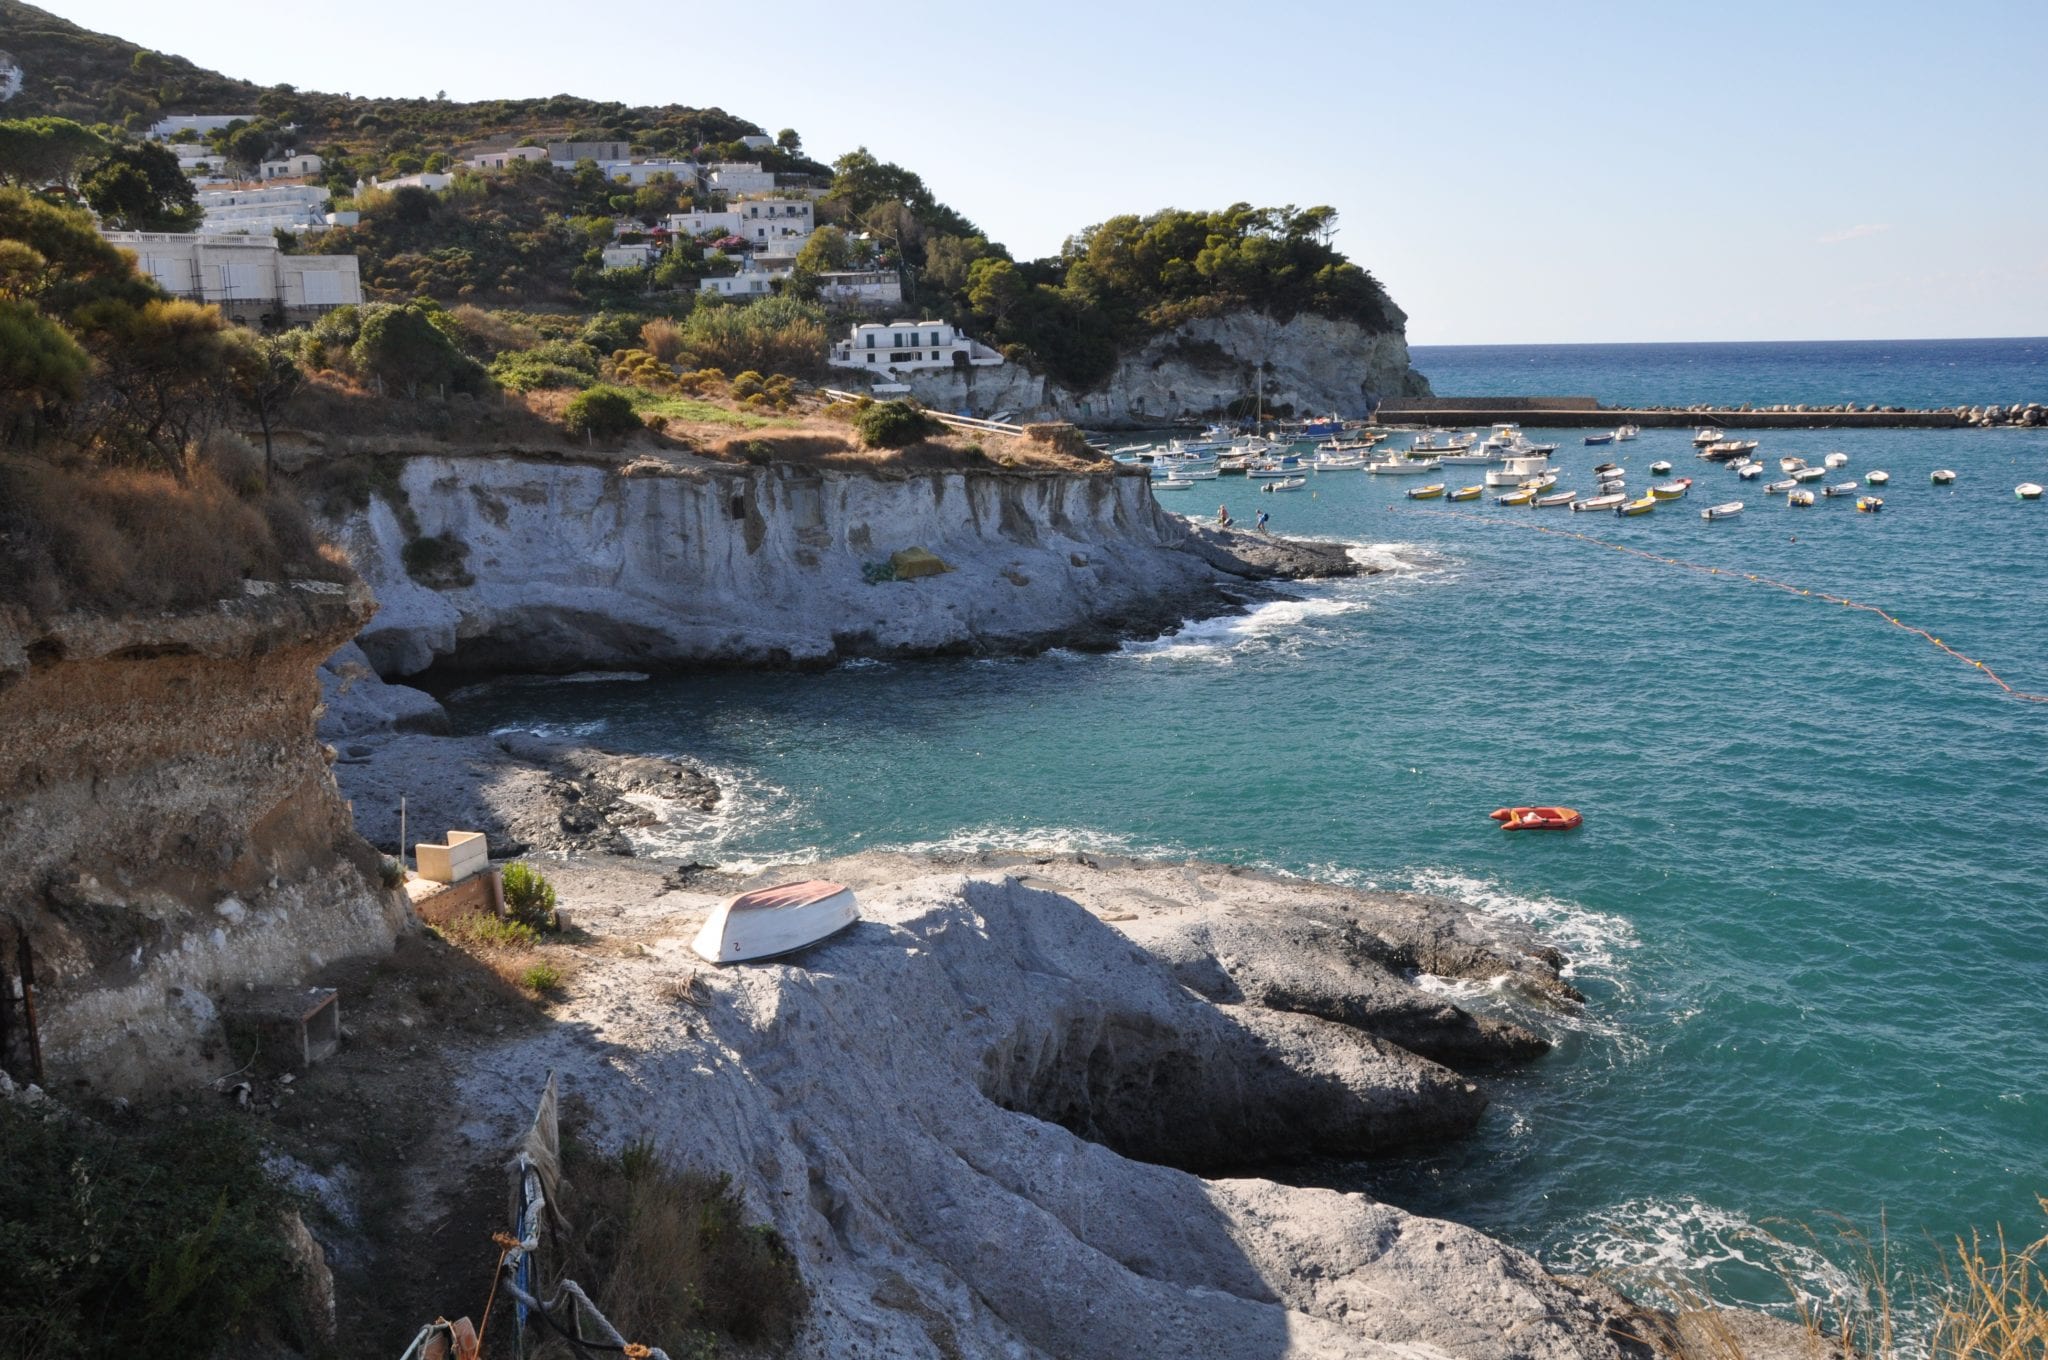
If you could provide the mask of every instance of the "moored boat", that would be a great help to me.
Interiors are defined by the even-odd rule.
[[[1765,485],[1762,490],[1767,494],[1772,495],[1784,494],[1793,490],[1799,485],[1791,477]]]
[[[713,910],[690,946],[698,955],[716,964],[776,958],[825,939],[859,920],[858,907],[851,889],[835,882],[812,880],[740,893]]]
[[[1443,483],[1435,483],[1411,489],[1406,493],[1409,498],[1418,500],[1439,498],[1445,494],[1446,488]]]
[[[1577,497],[1577,491],[1569,489],[1562,491],[1539,495],[1532,502],[1532,508],[1555,508],[1573,503]]]
[[[1154,478],[1151,483],[1154,492],[1180,491],[1192,489],[1195,485],[1194,481],[1178,477]]]
[[[1365,463],[1365,470],[1372,474],[1401,475],[1417,475],[1438,471],[1442,463],[1437,459],[1416,460],[1403,458]]]
[[[1298,491],[1307,485],[1307,478],[1303,476],[1293,476],[1264,482],[1260,489],[1267,493]]]
[[[1735,471],[1739,479],[1746,480],[1758,480],[1766,467],[1763,463],[1752,460],[1746,463],[1736,466]]]
[[[1957,474],[1951,469],[1936,469],[1931,473],[1930,480],[1934,485],[1950,485],[1954,483]]]
[[[1874,470],[1866,474],[1865,481],[1869,486],[1879,487],[1889,484],[1889,474],[1881,470]]]
[[[1361,456],[1349,456],[1324,454],[1317,457],[1313,465],[1317,472],[1329,472],[1364,469],[1367,460]]]
[[[1661,476],[1670,474],[1674,465],[1666,460],[1657,460],[1650,465],[1650,470],[1652,474]]]
[[[1571,512],[1606,511],[1618,509],[1626,503],[1628,499],[1625,494],[1618,492],[1609,492],[1571,503]]]
[[[1884,502],[1881,498],[1872,496],[1864,496],[1857,499],[1855,506],[1856,510],[1861,513],[1876,513],[1882,510]]]
[[[1700,456],[1710,461],[1732,461],[1746,458],[1758,448],[1758,442],[1753,440],[1724,440],[1709,445],[1701,452]]]
[[[1499,809],[1488,815],[1507,831],[1530,830],[1568,830],[1581,826],[1583,818],[1577,810],[1568,807],[1536,806]]]
[[[1532,488],[1518,490],[1495,497],[1495,503],[1504,506],[1519,506],[1532,504],[1538,493]]]
[[[1615,436],[1618,441],[1632,441],[1640,435],[1640,427],[1633,424],[1624,424],[1615,430]]]
[[[1836,469],[1846,466],[1849,461],[1849,456],[1846,452],[1835,451],[1827,454],[1823,460],[1825,468]]]
[[[1794,473],[1807,467],[1807,461],[1801,456],[1786,456],[1780,458],[1779,463],[1781,470],[1787,473]]]
[[[1728,519],[1739,516],[1744,508],[1743,502],[1728,502],[1703,509],[1700,513],[1702,519],[1710,521]]]
[[[1702,448],[1723,441],[1726,437],[1725,432],[1717,427],[1702,427],[1697,430],[1692,440],[1693,446]]]
[[[1447,493],[1446,499],[1450,501],[1470,501],[1479,499],[1483,494],[1483,487],[1479,485],[1472,485],[1458,488]]]
[[[1623,504],[1615,507],[1615,514],[1626,517],[1643,515],[1652,512],[1660,502],[1656,497],[1646,494],[1639,498],[1627,501]]]
[[[2043,494],[2043,487],[2039,484],[2027,482],[2018,485],[2015,489],[2016,495],[2023,500],[2039,500]]]
[[[1583,440],[1584,444],[1589,446],[1596,445],[1604,445],[1613,442],[1616,437],[1612,431],[1607,433],[1586,435]]]
[[[1795,482],[1806,483],[1817,481],[1825,477],[1827,471],[1823,468],[1809,467],[1803,467],[1793,472],[1792,477]]]
[[[1854,481],[1850,481],[1829,486],[1823,489],[1822,495],[1829,498],[1856,495],[1860,489],[1860,484]]]
[[[1548,457],[1526,456],[1510,456],[1500,466],[1489,468],[1482,478],[1487,486],[1516,486],[1533,477],[1541,475],[1548,469]]]
[[[1806,508],[1813,506],[1815,502],[1814,492],[1801,489],[1789,492],[1787,496],[1787,503],[1789,507]]]
[[[1692,478],[1681,478],[1670,482],[1652,486],[1649,490],[1649,494],[1659,500],[1674,500],[1684,496],[1692,484]]]

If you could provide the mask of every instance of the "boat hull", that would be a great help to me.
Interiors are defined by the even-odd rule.
[[[711,963],[726,964],[778,958],[813,945],[848,928],[860,919],[857,903],[851,890],[840,884],[814,880],[739,894],[714,909],[692,943],[692,950]]]

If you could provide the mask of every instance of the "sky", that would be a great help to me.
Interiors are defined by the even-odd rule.
[[[1337,245],[1381,280],[1408,314],[1413,344],[1962,337],[2048,334],[2048,178],[2040,173],[2048,90],[2035,68],[2048,42],[2048,3],[1635,3],[1145,3],[955,3],[865,7],[786,0],[770,8],[562,6],[552,0],[503,0],[491,6],[360,0],[298,20],[206,23],[161,0],[53,0],[63,17],[258,83],[373,94],[474,99],[555,95],[723,108],[768,130],[795,127],[817,160],[861,146],[918,172],[937,194],[1022,258],[1053,253],[1071,232],[1121,213],[1252,204],[1331,204],[1341,215]]]

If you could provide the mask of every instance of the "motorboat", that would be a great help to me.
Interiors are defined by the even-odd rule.
[[[1178,477],[1154,478],[1151,485],[1155,493],[1160,492],[1188,490],[1193,488],[1197,484],[1192,480]]]
[[[1758,448],[1758,442],[1753,440],[1723,440],[1710,445],[1701,452],[1700,456],[1709,460],[1724,462],[1745,459]]]
[[[1936,469],[1931,473],[1930,480],[1933,485],[1950,485],[1954,483],[1957,474],[1953,470],[1947,469]]]
[[[1483,493],[1483,487],[1479,485],[1471,485],[1448,491],[1445,498],[1450,501],[1472,501],[1480,499]]]
[[[1765,464],[1753,460],[1736,466],[1735,471],[1739,479],[1746,480],[1757,480],[1765,469]]]
[[[1489,445],[1480,445],[1476,447],[1469,441],[1453,450],[1446,450],[1439,455],[1439,461],[1445,465],[1458,465],[1475,466],[1493,464],[1506,455],[1500,450]]]
[[[854,924],[860,918],[853,891],[841,884],[819,879],[742,892],[714,909],[690,945],[697,954],[715,964],[775,958],[814,944]]]
[[[1420,487],[1410,489],[1407,493],[1408,498],[1419,500],[1440,498],[1445,494],[1446,486],[1441,483],[1433,483]]]
[[[1798,484],[1795,480],[1788,478],[1765,485],[1763,490],[1766,494],[1773,495],[1784,494],[1793,490]]]
[[[1246,465],[1246,476],[1252,479],[1275,479],[1293,476],[1305,471],[1310,465],[1297,457],[1291,456],[1277,459],[1268,458]]]
[[[1314,467],[1317,472],[1331,471],[1358,470],[1364,468],[1367,460],[1361,456],[1353,456],[1321,454],[1314,461]]]
[[[1538,493],[1534,488],[1524,488],[1516,491],[1495,497],[1495,503],[1504,506],[1519,506],[1532,504]]]
[[[1615,437],[1618,441],[1625,442],[1634,440],[1639,436],[1641,431],[1639,426],[1632,424],[1624,424],[1615,430]]]
[[[1568,830],[1581,826],[1583,817],[1575,808],[1549,806],[1500,808],[1488,815],[1506,831],[1541,830]]]
[[[1729,519],[1740,515],[1744,508],[1743,502],[1728,502],[1703,509],[1700,513],[1702,519],[1711,521]]]
[[[1570,508],[1572,512],[1601,511],[1615,510],[1625,504],[1628,498],[1624,493],[1612,492],[1598,495],[1571,504]]]
[[[1294,476],[1267,481],[1261,486],[1261,491],[1266,493],[1291,492],[1303,489],[1307,484],[1307,478],[1302,476]]]
[[[1557,483],[1558,475],[1554,473],[1548,473],[1542,476],[1523,482],[1520,489],[1533,490],[1539,495],[1549,492]]]
[[[1252,455],[1223,455],[1217,459],[1217,471],[1223,475],[1244,475],[1249,464],[1253,459]]]
[[[1644,515],[1652,512],[1660,502],[1654,496],[1646,494],[1639,498],[1628,500],[1623,504],[1615,507],[1615,514],[1626,517]]]
[[[1613,476],[1598,478],[1598,486],[1600,493],[1604,494],[1624,490],[1626,483],[1626,479],[1618,474]]]
[[[1726,438],[1725,432],[1717,427],[1701,427],[1695,433],[1692,442],[1696,448],[1703,448],[1722,441]]]
[[[1825,468],[1836,469],[1846,466],[1850,460],[1846,452],[1837,451],[1828,453],[1823,460]]]
[[[1802,489],[1789,492],[1787,496],[1787,503],[1789,507],[1808,508],[1814,505],[1815,501],[1814,493]]]
[[[1570,489],[1537,496],[1532,503],[1532,508],[1555,508],[1571,504],[1577,500],[1577,492]]]
[[[1597,434],[1591,434],[1584,436],[1583,443],[1588,446],[1599,445],[1605,445],[1613,442],[1616,436],[1613,432]]]
[[[1829,498],[1856,495],[1861,488],[1858,482],[1852,481],[1832,485],[1823,489],[1822,496]]]
[[[1871,496],[1858,497],[1854,506],[1859,513],[1877,513],[1882,510],[1884,503],[1882,498]]]
[[[1538,455],[1546,457],[1556,452],[1559,446],[1555,444],[1533,443],[1526,443],[1525,446],[1531,455]]]
[[[1618,473],[1622,470],[1619,465],[1613,462],[1609,461],[1594,466],[1591,470],[1596,476],[1604,476],[1611,473]]]
[[[1792,472],[1792,479],[1798,483],[1810,483],[1824,478],[1826,474],[1826,468],[1804,467]]]
[[[2015,489],[2016,495],[2023,500],[2040,500],[2043,494],[2043,487],[2035,483],[2027,482],[2018,485]]]
[[[1213,465],[1190,464],[1173,470],[1169,475],[1174,478],[1187,481],[1199,481],[1216,480],[1220,474],[1220,469]]]
[[[1887,485],[1889,481],[1889,474],[1881,470],[1873,470],[1866,475],[1864,480],[1868,486],[1879,487]]]
[[[1500,466],[1489,468],[1483,479],[1487,486],[1515,486],[1548,470],[1548,458],[1544,456],[1509,456]]]
[[[1692,484],[1692,478],[1680,478],[1673,481],[1649,487],[1649,494],[1659,500],[1674,500],[1684,496]]]
[[[1436,471],[1442,466],[1438,459],[1432,458],[1427,460],[1393,459],[1367,463],[1364,468],[1368,473],[1394,475],[1418,475]]]
[[[1650,465],[1650,473],[1661,476],[1670,474],[1673,468],[1673,464],[1666,460],[1658,460]]]
[[[1784,456],[1779,461],[1780,469],[1787,473],[1793,473],[1807,468],[1807,461],[1801,456]]]

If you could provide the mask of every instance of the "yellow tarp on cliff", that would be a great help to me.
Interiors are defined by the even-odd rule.
[[[908,580],[937,575],[953,570],[943,560],[920,546],[898,551],[891,556],[890,561],[897,580]]]

